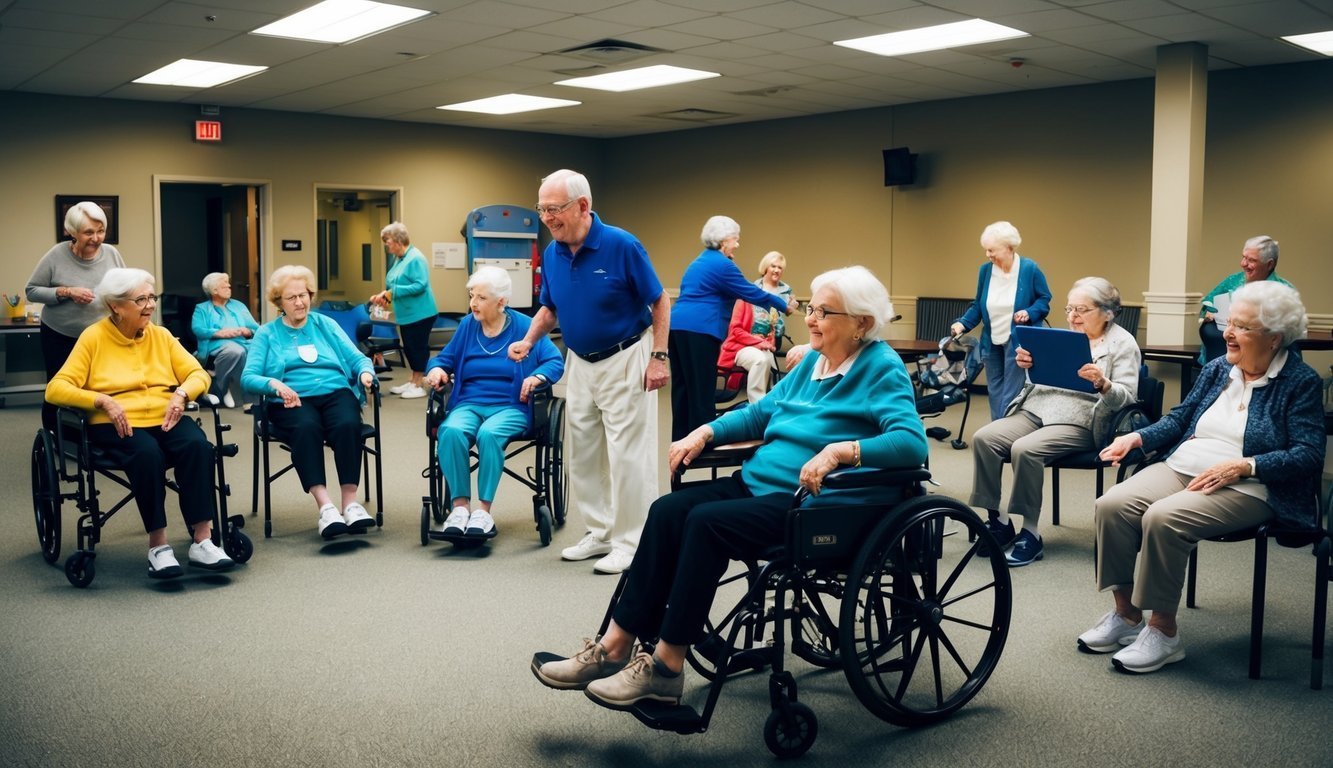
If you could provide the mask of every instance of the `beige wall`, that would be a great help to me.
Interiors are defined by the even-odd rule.
[[[476,205],[532,201],[539,176],[562,165],[586,171],[592,180],[595,206],[609,222],[636,232],[650,251],[665,285],[674,289],[685,266],[699,251],[698,231],[709,214],[727,213],[744,227],[738,261],[748,274],[769,248],[789,256],[789,280],[803,295],[813,274],[838,264],[865,263],[883,277],[896,297],[971,294],[982,253],[976,239],[985,224],[1003,217],[1015,222],[1026,238],[1019,251],[1038,260],[1050,279],[1059,306],[1069,283],[1084,274],[1102,274],[1120,286],[1127,302],[1138,303],[1147,287],[1153,83],[1142,80],[909,105],[800,119],[693,130],[605,141],[224,108],[224,145],[207,147],[189,140],[197,110],[189,106],[0,93],[0,206],[8,254],[0,265],[0,282],[10,291],[21,289],[34,261],[51,246],[54,194],[115,194],[121,197],[121,250],[133,265],[153,266],[153,174],[268,180],[272,191],[264,251],[271,264],[280,239],[301,239],[305,250],[291,258],[314,267],[315,185],[402,189],[402,218],[424,252],[432,241],[458,241],[464,214]],[[1318,326],[1333,320],[1333,295],[1310,287],[1329,284],[1330,201],[1333,196],[1333,106],[1326,84],[1333,81],[1333,61],[1211,73],[1204,223],[1210,269],[1194,278],[1190,289],[1205,292],[1236,265],[1242,240],[1263,231],[1282,241],[1281,273],[1301,288]],[[889,190],[882,186],[881,149],[905,145],[921,155],[918,184]],[[437,270],[434,277],[441,309],[462,309],[464,276]]]

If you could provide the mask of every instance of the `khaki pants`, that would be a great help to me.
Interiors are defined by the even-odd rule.
[[[1015,414],[990,423],[977,431],[973,439],[974,483],[969,505],[990,510],[1000,508],[1002,467],[1006,459],[1012,463],[1014,478],[1008,513],[1023,516],[1025,528],[1036,531],[1042,505],[1045,465],[1048,460],[1074,451],[1094,448],[1093,437],[1087,428],[1070,425],[1043,426],[1038,418],[1021,409]]]
[[[1097,548],[1096,575],[1099,590],[1116,589],[1132,593],[1131,602],[1140,609],[1173,613],[1178,609],[1189,555],[1200,539],[1254,526],[1268,520],[1274,514],[1267,503],[1229,487],[1207,494],[1184,490],[1192,478],[1174,471],[1164,463],[1154,464],[1116,485],[1096,501],[1095,514]]]
[[[775,365],[775,359],[772,351],[762,350],[757,347],[744,347],[737,351],[735,359],[736,365],[747,370],[747,398],[749,403],[754,403],[763,398],[770,388],[771,371]]]

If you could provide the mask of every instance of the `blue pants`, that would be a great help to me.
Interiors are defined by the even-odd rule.
[[[462,497],[475,498],[488,503],[493,502],[501,477],[505,459],[505,448],[511,440],[523,434],[528,429],[528,418],[523,409],[512,405],[492,406],[465,404],[454,407],[447,415],[438,432],[437,457],[448,488],[449,499]],[[476,498],[470,492],[469,449],[474,443],[477,447],[479,462]]]
[[[1005,408],[1019,393],[1026,382],[1026,372],[1017,366],[1015,359],[1016,346],[1012,336],[1002,347],[992,343],[985,360],[989,406],[992,421],[997,421],[1004,416]]]

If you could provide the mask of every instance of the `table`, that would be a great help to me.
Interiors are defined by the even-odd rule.
[[[1201,344],[1165,345],[1148,344],[1140,347],[1144,360],[1178,364],[1180,368],[1181,400],[1186,396],[1193,384],[1194,369],[1199,353]],[[1302,351],[1333,351],[1333,332],[1313,330],[1308,332],[1307,337],[1296,341],[1295,346]]]
[[[12,394],[39,393],[45,391],[45,383],[16,385],[5,385],[8,368],[8,349],[10,340],[31,339],[35,342],[39,339],[40,324],[23,322],[17,323],[0,321],[0,408],[5,405],[5,396]]]
[[[905,363],[910,364],[925,356],[939,352],[939,342],[913,339],[887,339],[886,341],[893,350],[898,353]]]

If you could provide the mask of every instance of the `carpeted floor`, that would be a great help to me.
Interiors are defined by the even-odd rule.
[[[0,480],[11,488],[0,553],[0,764],[8,766],[529,766],[742,766],[771,764],[761,733],[769,709],[767,678],[759,675],[729,683],[707,734],[684,736],[649,731],[631,717],[597,708],[580,694],[546,690],[527,670],[533,651],[571,652],[600,620],[615,579],[592,574],[590,563],[563,563],[558,552],[585,532],[575,516],[547,549],[539,546],[527,493],[507,479],[496,505],[500,536],[487,548],[464,552],[443,544],[419,545],[418,528],[426,450],[421,401],[388,400],[384,409],[388,447],[385,528],[363,537],[324,544],[315,534],[315,509],[292,477],[278,481],[274,537],[266,540],[256,520],[246,530],[256,540],[253,561],[229,574],[155,583],[144,577],[146,539],[133,506],[113,520],[97,550],[97,578],[88,590],[75,589],[38,555],[30,501],[29,456],[39,410],[23,404],[0,410]],[[1076,653],[1073,640],[1110,606],[1092,584],[1091,473],[1065,473],[1063,526],[1043,522],[1046,559],[1013,573],[1015,602],[1009,639],[997,672],[973,702],[945,724],[914,730],[895,728],[864,712],[839,672],[823,672],[793,660],[801,697],[820,717],[820,735],[801,765],[984,766],[1333,765],[1333,691],[1308,690],[1313,561],[1308,552],[1271,547],[1263,680],[1246,678],[1251,546],[1205,544],[1201,553],[1200,607],[1180,616],[1189,659],[1157,674],[1134,678],[1112,672],[1108,657]],[[970,453],[932,442],[931,466],[944,494],[966,499],[971,481]],[[251,483],[249,422],[231,410],[240,455],[227,463],[232,511],[248,514]],[[169,501],[171,538],[183,557],[183,526]],[[62,560],[72,549],[72,509],[66,504]],[[687,678],[687,697],[699,703],[703,681]],[[984,402],[972,410],[971,430],[984,422]],[[956,427],[960,409],[939,420]]]

